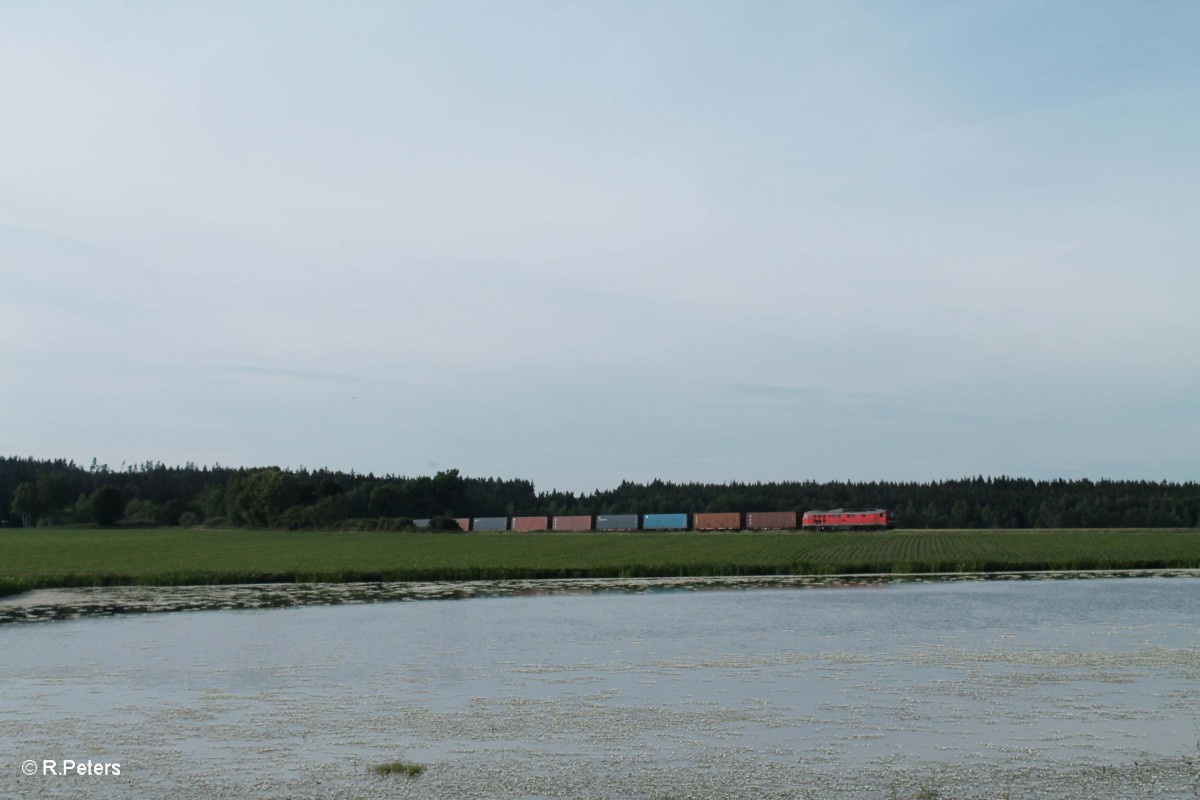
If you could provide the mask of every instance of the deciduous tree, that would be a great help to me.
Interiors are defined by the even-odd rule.
[[[12,506],[12,511],[21,517],[23,527],[30,527],[35,524],[38,516],[43,513],[43,502],[37,485],[28,481],[17,485],[14,491]]]

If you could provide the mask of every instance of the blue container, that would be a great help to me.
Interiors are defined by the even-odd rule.
[[[643,516],[643,530],[687,530],[688,526],[688,514],[684,513],[666,513],[664,514],[647,514]]]
[[[472,531],[506,531],[508,528],[508,517],[488,517],[486,518],[474,518],[472,522]]]
[[[626,514],[624,515],[600,515],[596,517],[596,523],[595,530],[638,530],[638,515],[634,514]]]
[[[413,525],[417,528],[431,528],[431,519],[426,518],[424,519],[413,519]]]

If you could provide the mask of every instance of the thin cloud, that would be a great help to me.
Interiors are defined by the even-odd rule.
[[[211,368],[220,372],[236,374],[244,374],[283,380],[297,380],[320,383],[347,385],[356,385],[386,382],[392,382],[378,378],[324,370],[283,368],[248,365],[219,365]]]

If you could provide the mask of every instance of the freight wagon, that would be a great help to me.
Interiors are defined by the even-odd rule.
[[[693,515],[693,530],[742,530],[741,515],[738,511],[729,513],[697,513]],[[794,525],[794,513],[793,515],[793,527]]]
[[[797,513],[793,511],[787,512],[750,512],[746,514],[746,529],[753,530],[795,530],[797,526]]]
[[[643,515],[642,530],[688,530],[688,513],[660,513]]]
[[[802,520],[802,529],[822,531],[833,530],[876,530],[891,529],[895,527],[893,511],[883,509],[840,509],[805,511]]]
[[[564,516],[554,516],[552,520],[552,529],[556,531],[590,531],[594,529],[593,517],[590,515],[566,515]]]
[[[639,530],[639,515],[635,514],[626,514],[624,515],[600,515],[596,516],[595,530],[607,530],[611,531],[628,530]]]

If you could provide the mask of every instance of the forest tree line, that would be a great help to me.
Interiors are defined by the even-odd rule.
[[[931,482],[766,482],[717,484],[625,481],[613,489],[592,492],[538,491],[529,480],[467,477],[452,469],[417,477],[303,469],[168,466],[153,461],[114,469],[94,461],[86,467],[65,460],[1,457],[0,462],[0,524],[9,527],[43,525],[130,524],[298,529],[407,529],[412,519],[493,516],[728,511],[798,511],[834,508],[891,508],[900,528],[1200,527],[1200,483],[1123,480],[1037,480],[1009,477],[977,477]]]

